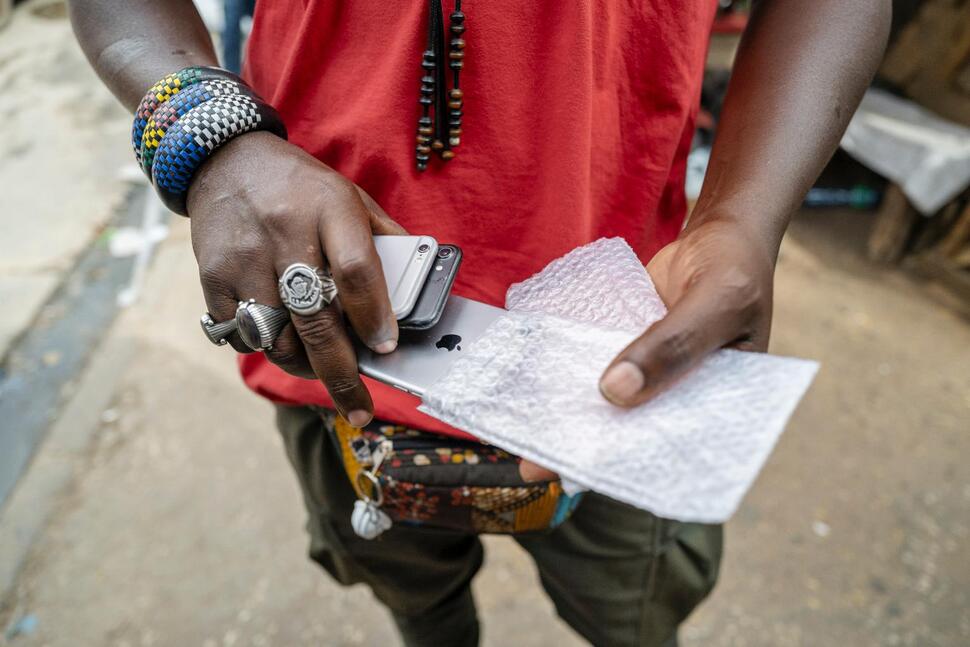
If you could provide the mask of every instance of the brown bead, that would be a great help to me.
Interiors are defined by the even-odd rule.
[[[416,138],[417,143],[420,144],[426,144],[430,143],[430,138],[426,136],[422,135],[418,135]]]
[[[462,129],[460,128],[453,128],[449,129],[449,135],[454,136],[458,136],[462,134]]]
[[[436,151],[441,151],[444,147],[444,143],[440,140],[434,140],[431,145],[432,149]]]
[[[450,150],[443,150],[440,155],[443,160],[447,161],[455,157],[455,152]]]
[[[449,57],[453,60],[461,60],[464,56],[464,52],[459,50],[454,50],[449,53]]]
[[[459,100],[453,100],[448,102],[448,107],[456,110],[461,108],[463,103]]]
[[[452,99],[460,100],[463,96],[463,91],[459,88],[454,88],[450,91],[450,95]]]
[[[424,145],[419,145],[415,148],[417,152],[423,154],[430,154],[431,150],[430,146]]]
[[[461,38],[455,38],[450,41],[451,48],[460,50],[465,48],[466,44],[465,40]]]
[[[432,135],[433,133],[433,128],[429,126],[423,126],[419,127],[418,132],[423,135]]]

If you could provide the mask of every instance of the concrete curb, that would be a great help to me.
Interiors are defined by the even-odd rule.
[[[133,346],[126,338],[110,336],[81,375],[76,392],[63,409],[8,501],[0,517],[0,610],[7,606],[7,600],[28,558],[33,545],[57,509],[61,496],[73,483],[77,471],[90,450],[94,436],[101,425],[101,414],[110,403],[122,376],[133,355]]]
[[[0,392],[5,397],[0,407],[0,424],[5,424],[0,446],[12,450],[0,466],[11,471],[0,478],[0,615],[10,606],[8,598],[29,557],[32,548],[61,503],[61,496],[69,490],[93,446],[92,440],[102,424],[101,415],[108,406],[133,355],[134,343],[129,335],[119,334],[125,313],[117,306],[119,294],[132,289],[133,274],[154,257],[152,246],[136,257],[112,257],[104,236],[98,236],[81,255],[76,266],[66,273],[66,279],[43,308],[53,314],[37,322],[22,338],[0,366]],[[130,227],[144,224],[152,196],[139,185],[112,220],[112,228]],[[47,353],[58,352],[58,361],[48,366],[43,360]]]

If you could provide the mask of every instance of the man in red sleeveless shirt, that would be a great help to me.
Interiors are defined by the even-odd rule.
[[[604,236],[623,236],[647,265],[670,313],[622,352],[601,379],[602,394],[618,406],[635,406],[652,397],[720,346],[765,350],[770,329],[772,274],[787,220],[833,151],[876,67],[889,30],[889,0],[761,1],[755,7],[736,62],[704,188],[686,229],[683,184],[715,0],[528,2],[467,0],[461,144],[450,163],[434,159],[423,174],[414,165],[421,53],[427,37],[428,1],[279,0],[257,3],[244,77],[282,115],[290,133],[288,142],[261,131],[237,137],[216,152],[195,175],[187,200],[193,240],[208,308],[217,321],[231,318],[241,297],[279,306],[275,277],[293,261],[331,267],[350,326],[376,352],[393,352],[398,336],[370,235],[408,230],[461,246],[466,255],[455,293],[501,306],[506,288],[573,248]],[[306,496],[314,558],[343,583],[366,582],[390,609],[407,645],[474,645],[479,636],[469,584],[482,559],[476,536],[396,528],[371,544],[353,535],[348,522],[353,495],[312,404],[334,408],[356,427],[378,419],[446,433],[453,431],[415,411],[415,401],[398,391],[360,378],[343,320],[330,307],[313,316],[295,316],[270,352],[241,356],[242,373],[249,387],[278,403],[279,425]],[[720,527],[671,522],[591,494],[564,525],[548,535],[522,537],[562,618],[596,645],[674,645],[677,626],[714,585],[720,556]],[[72,0],[72,19],[83,48],[107,85],[129,109],[157,79],[182,67],[217,63],[208,35],[190,0]],[[524,465],[524,476],[549,476],[538,466]]]

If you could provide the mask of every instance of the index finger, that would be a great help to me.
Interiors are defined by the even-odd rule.
[[[347,195],[342,202],[345,208],[325,218],[321,218],[319,236],[336,285],[341,306],[347,315],[354,330],[363,342],[377,353],[388,353],[396,348],[398,337],[398,329],[384,278],[380,259],[374,244],[369,214],[356,190],[350,185]]]

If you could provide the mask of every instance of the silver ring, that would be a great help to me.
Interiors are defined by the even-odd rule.
[[[301,315],[311,315],[316,313],[333,301],[337,293],[336,285],[331,277],[320,270],[304,263],[293,263],[285,269],[279,280],[279,292],[283,303],[291,312]]]
[[[237,327],[236,320],[232,319],[222,322],[215,322],[207,311],[201,318],[201,326],[209,341],[218,346],[227,345],[227,337],[235,331]]]
[[[289,313],[284,309],[256,303],[254,299],[239,302],[235,318],[236,326],[241,339],[250,348],[257,351],[271,349],[274,342],[290,319]]]

